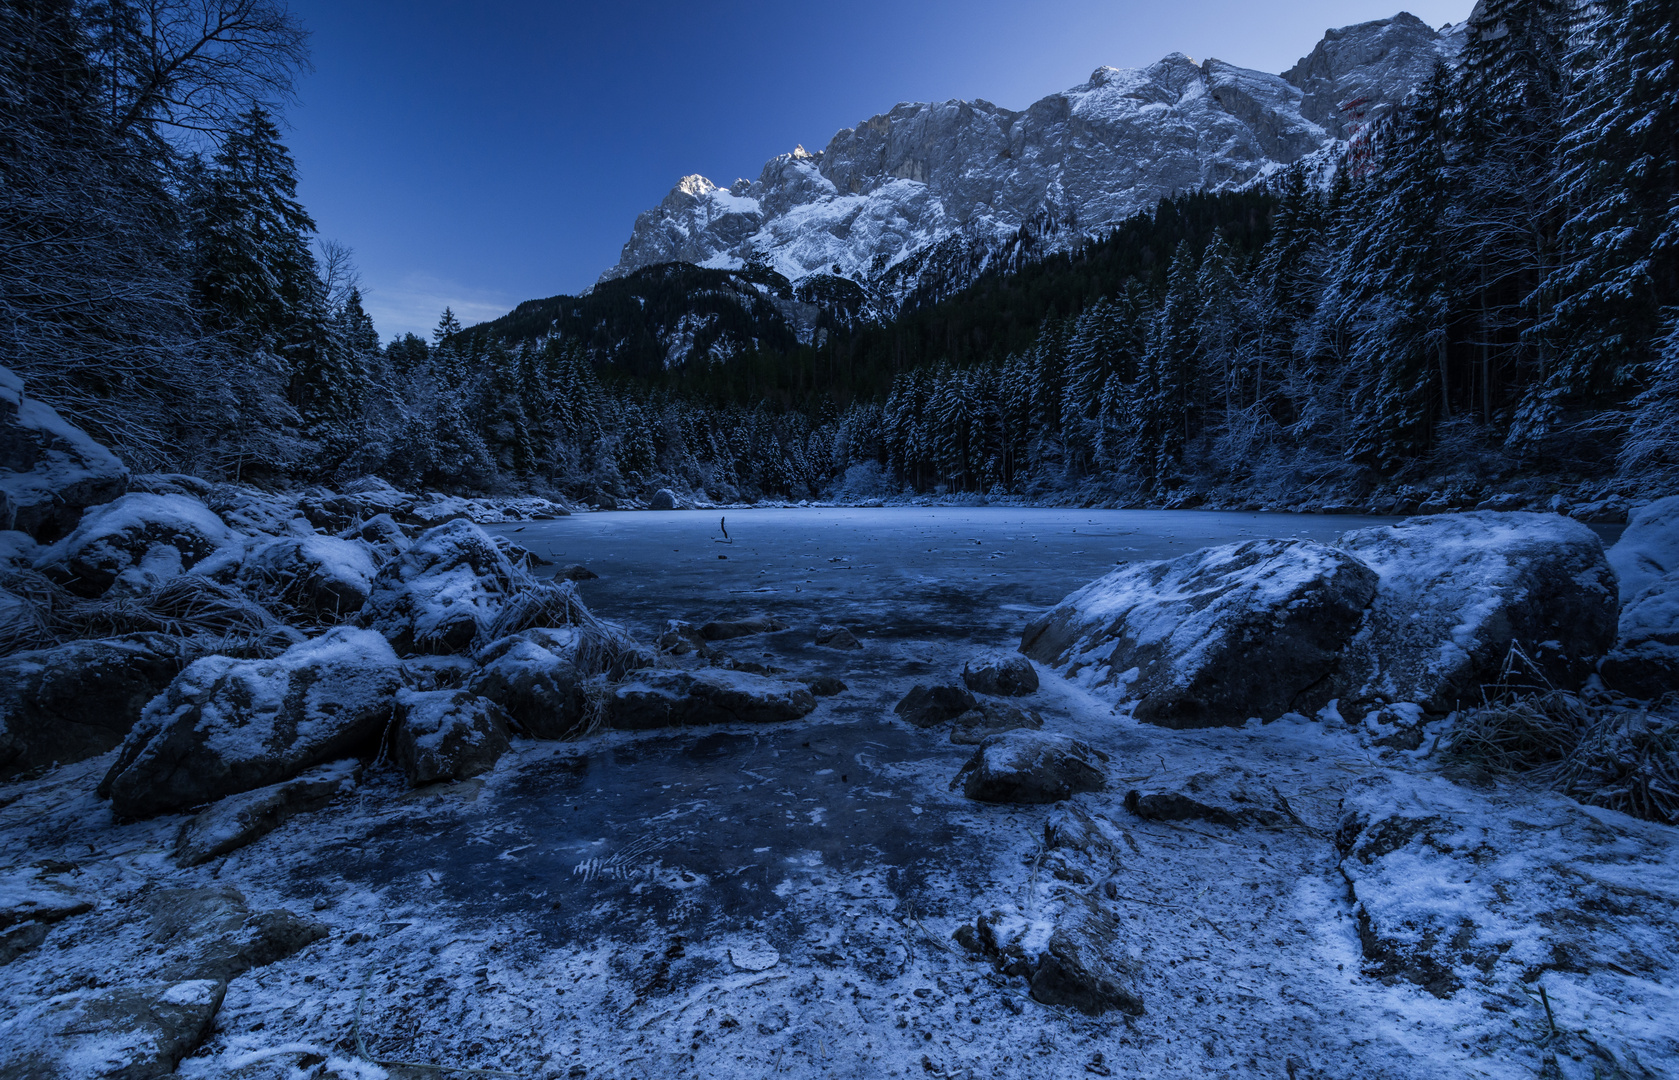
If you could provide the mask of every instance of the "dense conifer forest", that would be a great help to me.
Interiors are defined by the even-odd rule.
[[[1101,236],[1080,238],[1072,223],[1041,222],[1004,241],[940,244],[932,286],[894,296],[890,268],[867,282],[827,276],[791,283],[764,263],[726,271],[671,264],[602,283],[586,295],[528,302],[498,321],[467,329],[446,311],[431,339],[382,340],[365,312],[350,252],[317,238],[276,119],[305,60],[303,29],[281,8],[258,2],[222,5],[223,23],[160,19],[168,4],[23,0],[5,6],[0,84],[0,362],[137,467],[277,483],[334,483],[372,472],[397,483],[460,491],[537,490],[587,499],[641,499],[664,485],[715,501],[941,494],[1091,502],[1300,506],[1348,502],[1393,509],[1440,496],[1468,503],[1503,490],[1583,492],[1669,484],[1679,460],[1679,41],[1665,0],[1496,0],[1480,7],[1461,58],[1333,160],[1310,159],[1245,192],[1183,194]]]

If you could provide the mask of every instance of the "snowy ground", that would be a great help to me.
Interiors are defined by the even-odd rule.
[[[1122,559],[1154,558],[1254,535],[1334,536],[1369,520],[1224,514],[989,510],[737,511],[722,545],[714,514],[596,514],[501,530],[556,563],[583,562],[602,576],[581,586],[593,609],[650,636],[668,616],[698,620],[771,612],[793,628],[724,643],[731,655],[799,674],[834,673],[851,687],[796,725],[599,736],[576,743],[522,743],[483,779],[407,792],[393,770],[368,770],[357,792],[225,858],[182,872],[169,859],[181,817],[117,826],[91,792],[105,758],[0,789],[0,866],[12,881],[35,865],[97,906],[56,925],[43,945],[0,969],[0,998],[27,1009],[62,993],[147,978],[164,963],[132,906],[159,886],[236,885],[256,909],[284,907],[329,924],[330,937],[230,982],[214,1035],[179,1071],[203,1077],[381,1076],[356,1054],[538,1077],[992,1077],[1151,1076],[1383,1077],[1613,1075],[1592,1046],[1666,1076],[1675,1064],[1672,936],[1649,945],[1653,970],[1546,974],[1558,1028],[1591,1035],[1552,1037],[1533,984],[1476,983],[1443,1000],[1408,982],[1368,977],[1333,837],[1343,794],[1367,776],[1426,773],[1419,756],[1374,748],[1353,730],[1297,722],[1182,733],[1137,725],[1059,679],[1020,703],[1109,754],[1110,790],[1077,802],[1115,824],[1124,843],[1103,857],[1044,850],[1050,807],[978,806],[947,789],[969,750],[891,719],[891,706],[913,682],[951,679],[967,660],[1014,645],[1021,622]],[[1027,920],[1052,908],[1061,891],[1096,889],[1120,919],[1122,943],[1140,962],[1145,1015],[1090,1018],[1043,1006],[950,940],[958,924],[1010,904]],[[1140,821],[1121,807],[1124,792],[1235,764],[1285,795],[1301,823],[1272,830]],[[1672,907],[1675,832],[1593,812],[1640,836],[1644,888]],[[1475,814],[1532,806],[1565,815],[1551,795],[1451,788]],[[816,624],[848,624],[866,647],[846,653],[810,644]],[[433,1070],[391,1065],[389,1076],[438,1076]]]

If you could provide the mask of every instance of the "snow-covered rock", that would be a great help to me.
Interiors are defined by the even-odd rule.
[[[1668,496],[1633,513],[1625,531],[1608,553],[1608,561],[1617,574],[1621,607],[1615,644],[1599,668],[1607,685],[1634,696],[1654,698],[1679,689],[1679,496]]]
[[[956,745],[980,745],[990,736],[1017,729],[1040,729],[1043,724],[1041,717],[1016,707],[998,702],[982,700],[973,708],[957,716],[952,722],[950,741]]]
[[[149,894],[141,905],[146,915],[147,939],[162,949],[161,975],[170,979],[212,979],[225,983],[252,969],[282,960],[328,935],[329,927],[285,909],[252,910],[244,894],[235,887],[223,885],[205,888],[165,888]]]
[[[705,641],[729,640],[738,637],[775,632],[787,629],[790,624],[773,616],[761,615],[738,620],[706,622],[699,629],[699,636]]]
[[[680,505],[678,498],[673,491],[667,488],[661,488],[651,498],[648,505],[648,509],[654,511],[669,511],[679,509]]]
[[[134,634],[115,638],[78,640],[51,648],[21,652],[0,659],[0,776],[56,763],[66,764],[98,755],[119,745],[141,716],[144,707],[178,675],[190,659],[190,649],[181,638],[160,634]]]
[[[911,725],[920,728],[930,728],[954,719],[976,707],[977,701],[965,687],[953,684],[927,685],[917,684],[894,706],[894,713]]]
[[[607,724],[616,729],[632,730],[719,723],[771,723],[799,719],[813,710],[816,704],[814,696],[807,687],[741,671],[713,668],[694,671],[647,669],[631,672],[614,687],[606,705]]]
[[[517,586],[520,575],[499,547],[482,529],[468,520],[458,519],[424,532],[411,547],[379,570],[363,612],[367,625],[386,635],[398,652],[456,653],[466,651],[494,619]]]
[[[1348,532],[1339,545],[1375,570],[1381,582],[1362,626],[1349,644],[1334,682],[1342,713],[1382,703],[1413,702],[1430,712],[1447,712],[1463,703],[1479,703],[1481,688],[1498,681],[1513,646],[1527,658],[1515,667],[1513,682],[1533,684],[1536,670],[1553,687],[1576,690],[1613,643],[1617,616],[1615,580],[1597,535],[1584,525],[1554,514],[1479,512],[1411,518],[1395,525]]]
[[[375,743],[391,720],[402,671],[389,643],[372,631],[342,627],[292,647],[275,659],[247,661],[214,655],[192,663],[145,709],[100,787],[120,817],[141,818],[189,807],[292,778],[309,767],[355,754]]]
[[[865,282],[872,291],[905,294],[922,272],[941,272],[943,248],[993,244],[1045,219],[1065,225],[1064,240],[1100,231],[1181,191],[1238,188],[1325,148],[1404,98],[1441,60],[1454,57],[1461,39],[1405,15],[1330,32],[1319,46],[1283,77],[1212,60],[1198,63],[1176,52],[1143,69],[1098,68],[1086,83],[1016,111],[983,100],[904,103],[836,134],[819,154],[800,148],[767,161],[757,178],[722,187],[699,175],[683,177],[659,206],[640,215],[617,263],[602,278],[622,277],[644,267],[676,261],[733,269],[760,259],[791,281]]]
[[[1138,978],[1140,965],[1120,941],[1114,919],[1094,896],[1070,891],[1060,895],[1050,918],[1032,918],[1013,908],[992,910],[956,932],[959,943],[991,960],[1003,973],[1028,979],[1032,999],[1047,1005],[1071,1007],[1093,1017],[1114,1009],[1137,1016],[1145,1011]]]
[[[73,531],[40,553],[35,566],[74,592],[86,596],[101,596],[120,582],[126,591],[140,592],[187,571],[228,548],[238,551],[236,536],[223,521],[202,502],[190,496],[131,493],[87,511]]]
[[[0,1022],[0,1076],[21,1078],[46,1077],[118,1077],[147,1080],[175,1075],[176,1064],[199,1046],[210,1033],[227,988],[223,981],[194,979],[170,983],[152,983],[101,990],[77,990],[21,1005],[13,1015]]]
[[[1251,772],[1238,766],[1229,766],[1222,769],[1191,775],[1180,783],[1154,790],[1145,791],[1134,789],[1127,792],[1124,803],[1128,810],[1144,820],[1157,821],[1202,820],[1230,827],[1256,826],[1283,827],[1296,821],[1286,802],[1279,793],[1265,785]]]
[[[1328,679],[1376,591],[1376,575],[1355,556],[1309,540],[1255,540],[1196,551],[1179,559],[1126,565],[1073,593],[1023,631],[1020,651],[1116,700],[1135,700],[1135,718],[1175,729],[1240,723],[1255,715],[1269,720],[1290,711],[1315,711],[1330,700]]]
[[[297,815],[322,808],[340,794],[354,788],[361,764],[352,758],[306,770],[295,779],[223,798],[183,824],[173,853],[177,864],[183,867],[194,866],[229,853],[256,841]]]
[[[310,616],[320,618],[338,618],[360,611],[369,597],[377,571],[370,546],[363,542],[320,535],[280,537],[257,546],[246,555],[239,571],[239,585],[252,594],[272,597]]]
[[[1433,777],[1386,772],[1360,780],[1344,797],[1345,816],[1336,835],[1341,871],[1351,887],[1368,976],[1404,978],[1443,998],[1470,984],[1485,992],[1532,982],[1542,975],[1618,972],[1643,976],[1672,968],[1679,931],[1679,887],[1672,870],[1679,862],[1679,832],[1530,788],[1479,792]]]
[[[1016,655],[989,659],[976,666],[965,664],[962,674],[963,683],[974,693],[1008,696],[1024,696],[1036,692],[1040,686],[1039,677],[1031,661],[1023,656]]]
[[[988,737],[950,783],[953,790],[959,786],[967,797],[977,801],[999,803],[1038,804],[1061,801],[1079,792],[1103,790],[1107,781],[1101,763],[1105,756],[1085,743],[1066,736],[1022,729]]]
[[[126,493],[130,474],[114,454],[47,405],[26,395],[22,380],[9,369],[0,366],[0,530],[19,530],[44,543],[56,540],[75,527],[86,507],[108,502]]]
[[[490,770],[509,746],[508,717],[501,707],[491,700],[463,690],[403,691],[398,694],[398,709],[402,719],[392,741],[393,756],[412,786],[448,779],[465,779]]]
[[[575,664],[580,637],[575,628],[539,628],[502,638],[481,649],[473,659],[482,666],[469,678],[468,689],[502,707],[520,731],[533,738],[558,739],[573,734],[582,720],[585,703],[582,678]]]

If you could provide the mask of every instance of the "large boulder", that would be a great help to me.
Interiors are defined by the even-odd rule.
[[[1279,828],[1295,824],[1297,820],[1287,802],[1275,788],[1263,784],[1254,774],[1238,766],[1228,766],[1217,770],[1194,774],[1180,782],[1152,790],[1129,790],[1123,802],[1127,809],[1144,820],[1157,821],[1202,820],[1229,827],[1253,826]]]
[[[501,638],[482,649],[474,658],[480,666],[468,681],[468,690],[499,705],[524,734],[541,739],[559,739],[575,733],[582,720],[585,704],[583,679],[575,663],[582,635],[574,628],[538,628]]]
[[[1032,997],[1043,1004],[1069,1007],[1094,1017],[1114,1009],[1137,1016],[1145,1011],[1138,978],[1140,965],[1120,941],[1115,919],[1088,893],[1066,891],[1055,897],[1047,917],[1032,918],[1011,907],[995,909],[956,931],[957,939],[963,946],[992,961],[1003,973],[1027,979]]]
[[[1617,618],[1616,583],[1597,535],[1589,527],[1555,514],[1482,512],[1430,516],[1345,534],[1339,546],[1373,568],[1381,581],[1375,598],[1332,683],[1343,713],[1391,702],[1413,702],[1432,714],[1480,702],[1482,688],[1500,682],[1515,649],[1512,682],[1576,690],[1613,644]]]
[[[119,745],[140,717],[144,707],[178,675],[191,657],[183,639],[161,634],[134,634],[116,638],[83,640],[0,658],[0,777],[55,763],[65,764],[96,756]]]
[[[239,585],[253,594],[272,597],[312,617],[332,619],[352,614],[362,609],[371,592],[376,569],[368,544],[330,536],[279,537],[249,551],[239,572]]]
[[[951,783],[952,790],[960,786],[967,797],[984,803],[1043,804],[1064,800],[1079,792],[1098,791],[1105,787],[1106,777],[1100,762],[1106,757],[1086,744],[1066,736],[1021,729],[986,738]]]
[[[120,1078],[124,1080],[154,1080],[175,1075],[177,1065],[210,1035],[226,990],[224,981],[195,978],[171,983],[151,983],[100,990],[77,990],[22,1004],[9,1018],[0,1019],[0,1079],[33,1080],[55,1077]]]
[[[1289,711],[1315,712],[1330,700],[1329,679],[1376,591],[1377,575],[1352,554],[1307,540],[1255,540],[1196,551],[1178,559],[1125,566],[1075,592],[1024,630],[1019,651],[1119,700],[1135,700],[1135,718],[1175,729],[1239,724],[1254,716],[1273,718]]]
[[[1620,610],[1615,644],[1600,666],[1603,681],[1612,688],[1637,697],[1654,698],[1679,689],[1679,496],[1671,496],[1640,509],[1631,516],[1628,527],[1606,556],[1618,576]]]
[[[616,729],[636,730],[717,723],[770,723],[799,719],[815,709],[815,697],[806,687],[740,671],[713,668],[694,671],[647,669],[631,672],[616,686],[606,704],[608,725]]]
[[[379,571],[364,609],[365,624],[385,635],[399,653],[417,652],[447,654],[465,652],[497,616],[522,577],[492,539],[477,525],[462,518],[425,531],[413,544]]]
[[[648,509],[655,511],[668,511],[678,509],[680,505],[677,497],[674,492],[667,488],[661,488],[654,494],[649,502]]]
[[[339,627],[318,638],[294,646],[274,659],[246,661],[216,655],[193,662],[146,708],[100,787],[120,817],[142,818],[199,805],[226,796],[290,779],[309,767],[356,754],[374,745],[392,718],[396,693],[401,686],[401,665],[386,640],[371,631]]]
[[[74,528],[86,507],[109,502],[126,493],[129,473],[114,454],[42,402],[26,396],[21,379],[8,369],[0,366],[0,530],[19,530],[42,542],[55,541]]]
[[[403,691],[397,696],[401,721],[393,740],[393,756],[412,786],[448,779],[465,779],[490,770],[509,746],[508,717],[501,707],[492,701],[463,690]]]
[[[35,566],[71,591],[87,597],[101,596],[120,582],[128,592],[141,592],[195,567],[228,548],[237,549],[235,535],[214,512],[192,496],[130,493],[111,503],[88,510],[74,530],[40,554]]]

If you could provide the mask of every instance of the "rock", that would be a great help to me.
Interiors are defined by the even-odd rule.
[[[405,690],[398,693],[398,708],[402,718],[393,740],[393,756],[414,786],[446,779],[465,779],[490,770],[509,747],[508,716],[497,703],[464,690],[417,691]]]
[[[117,638],[83,640],[0,658],[0,775],[9,775],[55,763],[66,764],[99,755],[119,745],[140,717],[144,707],[180,673],[191,655],[183,639],[160,634],[135,634]]]
[[[655,669],[631,672],[617,685],[607,703],[607,723],[611,728],[631,730],[718,723],[769,723],[799,719],[816,708],[813,694],[805,687],[739,671],[711,668],[693,672]]]
[[[861,649],[863,645],[848,628],[841,626],[833,626],[823,625],[818,628],[815,637],[815,645],[841,649]]]
[[[9,873],[0,879],[0,931],[31,923],[50,925],[91,910],[94,904],[84,896],[52,880],[37,867]]]
[[[648,505],[648,510],[659,511],[667,511],[679,509],[679,502],[674,492],[667,488],[661,488],[653,496]]]
[[[957,939],[967,948],[991,959],[1004,973],[1028,979],[1032,998],[1047,1005],[1070,1007],[1093,1017],[1115,1009],[1137,1016],[1146,1011],[1138,984],[1138,964],[1121,945],[1114,921],[1095,898],[1081,891],[1063,890],[1056,898],[1054,921],[1024,918],[1013,909],[999,909],[979,917],[974,925],[957,930]]]
[[[239,573],[239,585],[254,595],[273,598],[311,617],[335,619],[360,611],[369,597],[377,570],[368,544],[330,536],[281,537],[255,548],[246,557]]]
[[[962,677],[964,683],[973,693],[1003,696],[1024,696],[1036,692],[1040,686],[1038,674],[1031,661],[1021,655],[988,660],[977,667],[964,666]]]
[[[357,524],[353,524],[337,535],[339,539],[359,542],[367,547],[369,553],[376,565],[382,566],[409,549],[412,545],[408,530],[395,521],[388,513],[382,513]]]
[[[196,499],[180,495],[157,495],[133,493],[87,511],[73,531],[40,554],[35,566],[71,591],[87,597],[101,596],[120,582],[128,592],[140,592],[196,567],[227,547],[236,553],[235,536],[217,515]]]
[[[110,795],[115,813],[124,818],[141,818],[186,808],[295,777],[305,769],[372,748],[390,722],[402,675],[398,660],[384,639],[370,631],[341,627],[291,648],[273,660],[240,661],[216,655],[192,663],[148,706],[124,743],[99,792]]]
[[[1254,716],[1273,718],[1289,711],[1316,712],[1332,698],[1329,679],[1376,591],[1377,575],[1353,554],[1305,540],[1258,540],[1199,550],[1174,560],[1126,565],[1073,593],[1025,629],[1019,651],[1120,700],[1135,700],[1134,717],[1174,729],[1239,724]]]
[[[987,738],[950,784],[953,791],[959,784],[967,797],[982,802],[1028,804],[1042,804],[1063,800],[1076,793],[1101,790],[1107,781],[1098,760],[1106,757],[1088,745],[1065,736],[1017,730]]]
[[[1446,713],[1462,703],[1480,703],[1482,688],[1498,683],[1513,643],[1527,659],[1515,666],[1515,676],[1562,689],[1578,689],[1613,643],[1617,612],[1614,577],[1597,536],[1589,528],[1554,514],[1480,512],[1409,519],[1396,525],[1355,531],[1342,537],[1340,546],[1372,567],[1381,576],[1378,593],[1331,683],[1343,714],[1385,702],[1414,702],[1430,713]]]
[[[894,707],[894,713],[916,728],[929,728],[944,723],[975,708],[978,702],[965,687],[954,685],[935,685],[931,687],[917,684]]]
[[[20,1007],[9,1021],[0,1021],[0,1080],[43,1080],[54,1077],[107,1077],[116,1080],[153,1080],[174,1075],[177,1064],[200,1046],[210,1033],[226,990],[224,982],[206,979],[60,994]]]
[[[700,627],[700,636],[707,641],[726,640],[744,636],[787,630],[790,624],[782,620],[769,616],[757,616],[751,618],[735,621],[717,621],[709,622]]]
[[[1468,985],[1478,992],[1536,981],[1609,978],[1616,972],[1639,984],[1653,973],[1672,969],[1679,932],[1679,886],[1671,876],[1679,848],[1673,828],[1582,805],[1560,794],[1528,788],[1516,798],[1494,786],[1479,791],[1436,777],[1389,769],[1358,779],[1344,792],[1344,815],[1334,838],[1349,889],[1367,977],[1412,982],[1442,999]]]
[[[680,656],[706,649],[706,642],[699,629],[690,623],[674,619],[668,621],[667,630],[656,640],[656,647],[662,652],[675,656]]]
[[[0,967],[5,965],[39,946],[48,936],[49,928],[45,923],[31,922],[18,925],[0,932]]]
[[[328,926],[281,908],[252,913],[244,895],[232,886],[161,889],[149,894],[142,905],[148,919],[146,938],[163,951],[162,971],[165,978],[201,978],[228,981],[248,971],[286,958],[330,934]]]
[[[1070,800],[1058,805],[1049,815],[1044,824],[1044,846],[1051,851],[1076,851],[1099,858],[1107,858],[1115,852],[1120,838],[1119,830],[1106,818],[1093,815],[1075,800]]]
[[[972,709],[957,716],[952,723],[950,742],[959,745],[978,745],[990,736],[1017,729],[1039,730],[1043,724],[1041,717],[1012,706],[988,701],[981,701]]]
[[[468,690],[497,704],[524,734],[537,739],[561,739],[577,733],[585,708],[583,678],[575,665],[580,634],[572,628],[529,630],[501,639],[485,647],[474,657],[482,666],[467,682]]]
[[[74,529],[86,508],[116,500],[128,490],[129,473],[113,453],[57,413],[53,408],[25,394],[23,381],[9,369],[0,366],[0,530],[18,530],[43,543],[56,541]]]
[[[416,525],[422,522],[415,512],[420,501],[416,496],[402,492],[374,478],[367,478],[375,481],[340,493],[329,492],[305,497],[298,502],[299,509],[313,527],[331,534],[338,534],[382,515],[401,523]]]
[[[809,689],[814,696],[821,697],[834,696],[847,690],[847,684],[833,675],[822,675],[805,678],[801,680]]]
[[[1679,496],[1671,496],[1647,505],[1632,514],[1627,529],[1606,556],[1617,575],[1621,607],[1615,644],[1598,668],[1607,686],[1635,697],[1654,699],[1679,689]]]
[[[492,622],[520,582],[520,575],[490,537],[480,527],[462,518],[424,532],[406,551],[379,570],[363,613],[366,625],[385,635],[398,652],[458,653],[466,651]]]
[[[581,581],[598,579],[599,575],[582,564],[571,564],[559,570],[556,574],[556,578],[569,581]]]
[[[1195,774],[1171,789],[1146,792],[1133,789],[1126,794],[1124,804],[1127,810],[1145,820],[1156,821],[1201,820],[1233,828],[1252,826],[1279,828],[1296,823],[1286,801],[1275,789],[1263,786],[1253,774],[1239,767],[1228,767],[1220,770]]]
[[[272,831],[296,815],[321,809],[342,793],[354,789],[361,766],[352,758],[308,770],[293,780],[224,798],[181,825],[174,853],[175,862],[183,868],[198,865],[248,845]]]

